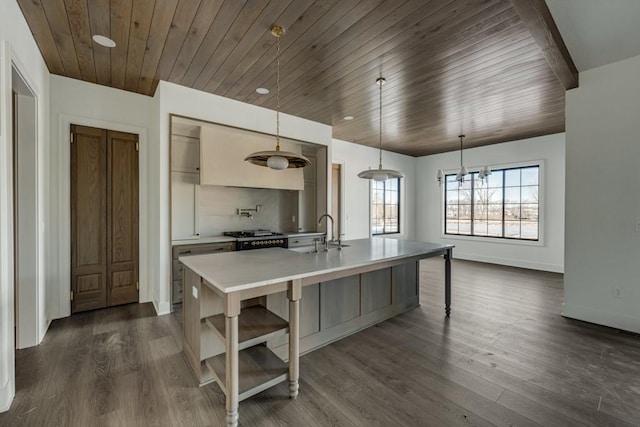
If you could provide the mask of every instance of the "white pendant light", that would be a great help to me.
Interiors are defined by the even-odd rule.
[[[458,136],[460,139],[460,169],[456,175],[456,179],[461,187],[462,183],[463,184],[465,176],[469,174],[467,169],[463,162],[463,139],[466,137],[463,133]],[[478,171],[478,177],[481,181],[485,179],[491,174],[491,170],[489,166],[485,166]],[[445,175],[442,169],[438,169],[436,176],[436,182],[441,186],[445,179]]]
[[[380,182],[394,178],[403,178],[404,174],[398,171],[387,169],[383,169],[382,164],[382,85],[387,81],[382,77],[378,77],[375,82],[379,85],[379,159],[378,169],[370,169],[363,171],[358,174],[358,177],[365,179],[372,179],[375,181]]]
[[[299,168],[307,166],[311,163],[306,157],[296,153],[280,150],[280,38],[285,32],[281,26],[274,25],[271,29],[272,35],[276,37],[277,41],[276,68],[277,66],[276,97],[276,147],[274,151],[262,151],[253,153],[247,156],[244,160],[255,165],[266,167],[276,170],[283,170],[289,168]]]

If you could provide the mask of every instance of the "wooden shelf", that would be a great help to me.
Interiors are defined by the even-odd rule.
[[[242,309],[238,318],[239,344],[239,351],[264,342],[272,338],[288,333],[288,322],[262,306],[253,306]],[[224,342],[225,338],[225,318],[224,314],[219,314],[206,318],[206,322],[209,327],[217,333]]]
[[[286,380],[288,376],[288,365],[266,347],[261,345],[250,347],[239,352],[239,401],[246,399],[275,385]],[[206,360],[207,367],[210,369],[224,393],[227,394],[226,388],[225,377],[226,364],[225,353]]]

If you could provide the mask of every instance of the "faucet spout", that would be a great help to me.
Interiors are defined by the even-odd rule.
[[[331,239],[332,241],[335,237],[334,228],[334,221],[333,217],[329,214],[324,214],[320,216],[318,220],[318,225],[321,225],[322,219],[327,218],[327,223],[329,219],[330,221],[331,219]]]

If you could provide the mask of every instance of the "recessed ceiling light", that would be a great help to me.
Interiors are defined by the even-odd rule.
[[[101,35],[93,35],[92,38],[94,41],[100,45],[111,48],[115,47],[116,45],[115,41],[105,36]]]
[[[354,116],[348,115],[349,116],[344,116],[344,120],[345,120],[349,121],[354,119]]]
[[[265,95],[270,93],[269,89],[261,87],[260,87],[256,89],[256,91],[258,94]]]

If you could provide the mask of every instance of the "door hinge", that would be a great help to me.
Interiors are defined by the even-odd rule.
[[[72,131],[70,134],[70,143],[73,144],[74,142],[74,134]]]
[[[137,281],[136,284],[136,288],[139,292],[139,281]]]
[[[72,290],[70,293],[70,301],[73,301],[74,299],[74,293]]]
[[[139,149],[139,142],[136,142],[135,145],[135,149],[138,153]]]

